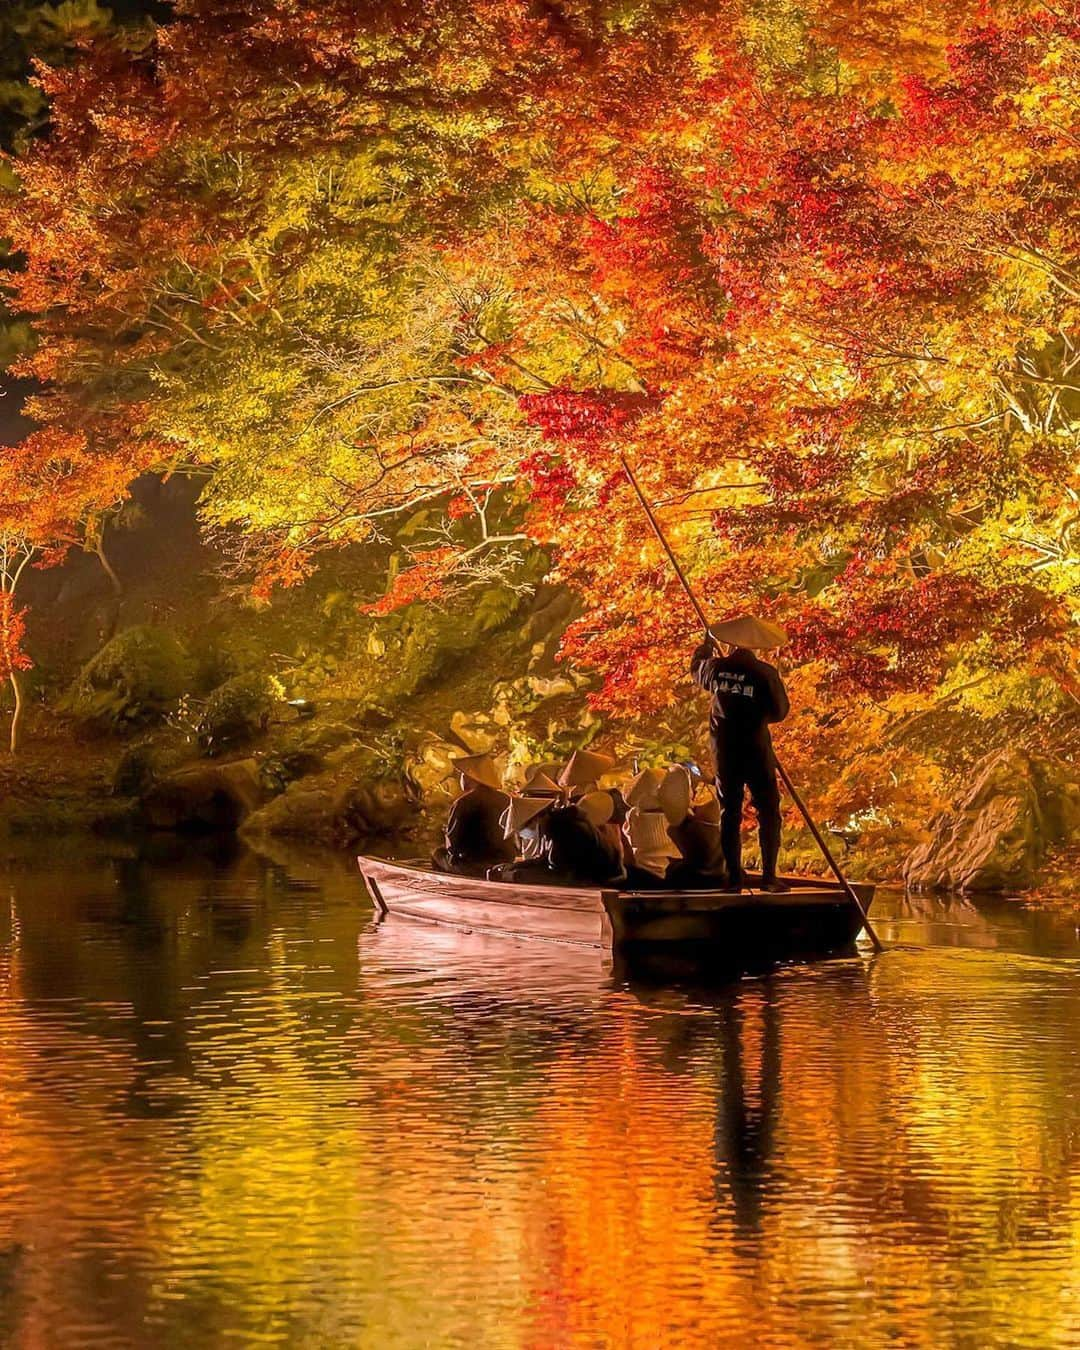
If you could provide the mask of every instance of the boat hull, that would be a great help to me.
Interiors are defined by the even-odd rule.
[[[700,954],[721,965],[759,959],[825,955],[850,949],[863,924],[860,916],[838,884],[790,877],[791,891],[778,895],[751,889],[742,892],[694,891],[620,892],[608,889],[525,886],[439,873],[418,862],[399,863],[360,856],[359,868],[380,911],[473,930],[628,951],[664,951]],[[866,910],[873,901],[873,886],[858,883],[854,888]]]
[[[850,948],[862,928],[862,919],[843,892],[827,892],[799,890],[780,896],[754,891],[737,895],[704,893],[681,896],[618,895],[608,904],[615,946],[709,948],[719,957],[744,953],[821,954]],[[867,909],[872,898],[872,888],[865,887],[860,898]]]
[[[416,863],[393,863],[361,856],[357,862],[376,904],[385,911],[427,921],[444,923],[479,931],[506,933],[599,947],[610,946],[614,940],[601,889],[514,885],[441,873]]]

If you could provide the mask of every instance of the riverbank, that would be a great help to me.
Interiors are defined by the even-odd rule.
[[[370,737],[323,713],[269,725],[256,744],[233,756],[207,758],[183,735],[162,733],[132,742],[118,738],[79,736],[74,727],[31,713],[27,743],[19,757],[0,756],[0,856],[29,858],[44,848],[77,851],[95,837],[103,848],[119,848],[133,855],[171,856],[248,847],[265,857],[351,858],[359,846],[392,855],[426,853],[436,844],[455,785],[448,757],[466,750],[421,728],[413,748],[394,764],[373,751]],[[1049,846],[1030,885],[983,888],[1024,906],[1080,913],[1080,848],[1072,841]],[[834,836],[831,842],[846,872],[853,878],[900,884],[903,858],[890,869],[860,854],[858,842]],[[808,833],[789,821],[782,860],[784,870],[813,874],[824,872],[821,856]],[[939,838],[957,827],[952,819],[940,823]],[[946,894],[961,887],[926,887]],[[925,845],[907,855],[927,854]]]
[[[230,581],[227,561],[199,534],[194,482],[145,480],[108,545],[123,592],[115,595],[95,558],[74,552],[61,568],[31,575],[27,588],[34,669],[25,676],[26,712],[19,755],[0,755],[0,835],[31,837],[69,832],[222,831],[343,848],[374,840],[390,851],[426,852],[438,837],[455,785],[451,761],[457,755],[492,751],[518,782],[528,764],[562,761],[589,744],[613,754],[627,766],[708,760],[704,699],[680,688],[658,709],[615,716],[594,706],[598,678],[559,655],[580,605],[571,589],[548,579],[548,559],[532,550],[515,583],[479,586],[452,602],[374,613],[386,567],[380,551],[355,546],[329,558],[315,576],[262,600]],[[853,879],[901,878],[919,886],[1058,895],[1080,889],[1080,782],[1074,769],[1080,724],[1064,716],[1029,725],[952,706],[855,718],[834,715],[811,670],[790,672],[794,711],[777,736],[785,764]],[[818,849],[789,805],[782,864],[791,871],[820,872]]]

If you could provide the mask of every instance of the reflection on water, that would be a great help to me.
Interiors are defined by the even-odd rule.
[[[1080,948],[1073,923],[1017,909],[883,901],[881,936],[927,946],[746,978],[722,988],[637,984],[597,953],[459,934],[392,919],[378,926],[347,865],[186,856],[164,861],[78,856],[0,869],[0,1345],[18,1347],[270,1345],[404,1347],[1040,1347],[1080,1346]]]

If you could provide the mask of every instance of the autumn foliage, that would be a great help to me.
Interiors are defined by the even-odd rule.
[[[1020,3],[906,5],[584,4],[489,0],[425,5],[185,0],[151,44],[136,52],[102,40],[70,67],[40,70],[53,128],[16,162],[22,191],[3,200],[1,225],[27,257],[15,298],[35,315],[40,344],[23,369],[45,383],[32,408],[43,437],[66,438],[94,486],[58,514],[82,521],[143,467],[207,471],[203,518],[262,590],[304,579],[323,551],[362,539],[394,543],[399,561],[385,595],[357,598],[376,614],[515,571],[531,539],[584,601],[563,651],[599,674],[598,707],[621,718],[670,717],[680,704],[694,620],[617,464],[629,456],[710,611],[763,610],[788,626],[804,714],[789,735],[805,755],[852,758],[930,708],[1008,720],[1076,709],[1079,359],[1077,20],[1070,11]]]

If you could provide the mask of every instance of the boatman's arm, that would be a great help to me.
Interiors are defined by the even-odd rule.
[[[772,705],[772,711],[766,720],[770,723],[780,722],[786,718],[790,710],[790,704],[787,692],[778,670],[769,663],[761,662],[761,668],[766,680]]]
[[[710,693],[714,692],[714,677],[718,664],[719,659],[712,643],[707,641],[701,644],[692,655],[690,665],[690,671],[694,683]]]

